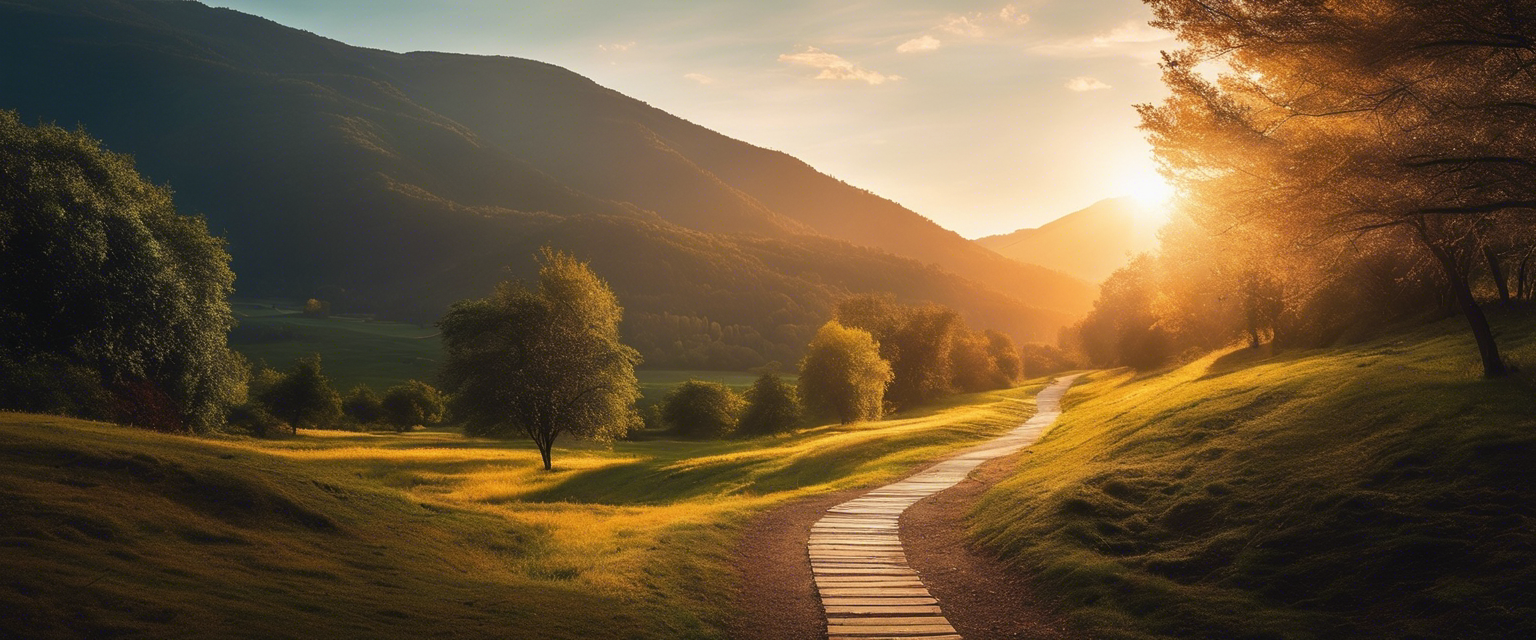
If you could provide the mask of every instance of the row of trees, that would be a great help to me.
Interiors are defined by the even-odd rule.
[[[1174,31],[1187,48],[1165,55],[1161,68],[1172,95],[1160,104],[1138,107],[1158,160],[1181,194],[1182,216],[1164,234],[1162,256],[1140,260],[1106,282],[1099,305],[1077,334],[1094,361],[1151,366],[1182,351],[1236,338],[1323,343],[1396,319],[1450,311],[1464,316],[1486,376],[1500,376],[1507,370],[1484,308],[1489,300],[1508,302],[1530,295],[1529,258],[1536,250],[1536,87],[1528,73],[1536,52],[1536,7],[1529,3],[1482,0],[1447,2],[1391,0],[1363,3],[1322,3],[1303,0],[1148,0],[1160,27]]]
[[[359,384],[343,398],[323,372],[320,356],[299,359],[289,371],[280,372],[264,367],[252,374],[249,389],[249,401],[231,408],[229,424],[259,436],[267,436],[283,427],[295,432],[298,428],[350,429],[386,426],[402,433],[414,427],[436,425],[445,419],[446,404],[442,394],[429,384],[414,379],[391,387],[381,396],[368,386]]]

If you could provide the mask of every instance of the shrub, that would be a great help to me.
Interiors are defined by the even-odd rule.
[[[262,387],[255,395],[259,403],[271,414],[294,428],[321,428],[333,426],[341,417],[341,399],[321,370],[321,361],[318,354],[298,361],[292,370],[275,378],[265,372],[258,374],[258,386]]]
[[[399,432],[405,432],[418,425],[431,425],[442,421],[445,413],[445,402],[443,396],[439,390],[421,381],[411,380],[387,390],[381,402],[384,419]]]
[[[702,438],[722,437],[733,431],[737,425],[737,415],[743,404],[741,397],[722,384],[708,381],[690,380],[676,387],[668,394],[663,403],[662,414],[664,421],[679,434],[687,437]]]
[[[797,390],[771,371],[759,377],[745,395],[746,407],[739,422],[737,431],[742,435],[761,435],[781,433],[795,427],[803,417]]]
[[[369,387],[360,385],[350,391],[343,400],[341,406],[343,414],[360,425],[369,425],[378,423],[384,419],[385,413],[380,396]]]

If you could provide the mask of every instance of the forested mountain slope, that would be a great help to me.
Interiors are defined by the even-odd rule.
[[[916,214],[821,174],[783,154],[762,150],[677,119],[558,67],[526,60],[428,53],[399,54],[353,47],[241,13],[179,0],[0,0],[0,108],[18,110],[24,119],[83,125],[115,151],[133,154],[150,180],[170,183],[182,211],[202,213],[229,241],[241,296],[327,297],[338,305],[430,322],[453,300],[484,293],[498,279],[529,272],[531,248],[552,242],[594,261],[630,310],[628,334],[654,347],[649,355],[734,367],[761,360],[791,358],[835,299],[852,292],[888,291],[910,300],[932,300],[957,307],[976,325],[1006,330],[1021,339],[1054,339],[1056,328],[1087,307],[1093,293],[1085,283],[1055,272],[1010,261],[974,246]]]

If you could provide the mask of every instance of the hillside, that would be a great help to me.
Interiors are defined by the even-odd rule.
[[[1036,386],[958,398],[945,408],[854,425],[821,426],[782,437],[724,441],[622,441],[608,447],[567,440],[555,450],[555,472],[540,472],[537,453],[528,443],[471,439],[445,431],[386,434],[305,431],[286,440],[197,439],[56,417],[0,413],[0,611],[0,638],[98,637],[361,638],[481,637],[604,638],[720,638],[740,572],[729,561],[744,520],[755,511],[807,494],[889,482],[926,461],[1012,429],[1030,411]]]
[[[1041,265],[1092,282],[1099,282],[1130,260],[1131,256],[1154,249],[1156,245],[1155,229],[1144,220],[1139,211],[1140,205],[1132,198],[1118,198],[1100,201],[1087,208],[1069,214],[1040,227],[977,239],[975,243],[1020,262]]]
[[[663,351],[700,333],[690,328],[657,329],[678,316],[706,328],[710,366],[790,359],[833,300],[852,292],[889,291],[909,300],[934,300],[957,307],[975,324],[1007,331],[1022,339],[1053,339],[1056,328],[1089,306],[1093,291],[1073,277],[997,257],[905,209],[821,174],[786,156],[747,145],[665,114],[558,67],[519,59],[425,53],[401,54],[357,48],[233,11],[162,0],[0,0],[0,108],[19,110],[23,118],[82,124],[112,150],[134,154],[144,175],[174,187],[181,210],[202,213],[229,241],[242,297],[327,298],[341,309],[381,311],[394,317],[430,322],[453,300],[485,293],[496,279],[531,272],[530,250],[552,242],[594,261],[632,313],[626,333]]]
[[[1530,467],[1536,447],[1536,394],[1529,378],[1481,379],[1459,320],[1449,321],[1349,348],[1281,353],[1230,350],[1157,374],[1098,373],[1068,394],[1062,420],[1006,480],[984,496],[970,522],[976,539],[1064,598],[1064,607],[1090,636],[1106,638],[1451,638],[1532,637],[1536,573],[1529,556],[1536,543],[1536,478]],[[1536,335],[1526,314],[1499,318],[1510,354],[1522,362],[1536,361]]]

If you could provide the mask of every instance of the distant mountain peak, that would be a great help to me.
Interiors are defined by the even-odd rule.
[[[1156,246],[1155,223],[1156,216],[1148,214],[1138,200],[1127,196],[1101,200],[1085,208],[1063,216],[1041,226],[977,239],[975,243],[1019,262],[1044,266],[1095,283],[1101,281],[1136,254],[1151,250]]]

